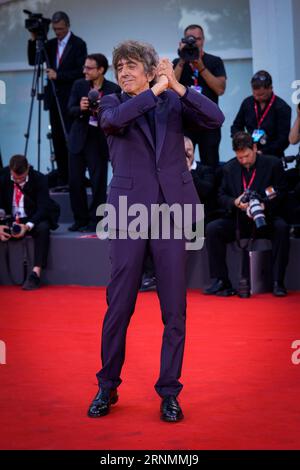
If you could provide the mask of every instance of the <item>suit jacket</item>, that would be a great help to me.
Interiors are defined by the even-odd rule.
[[[50,39],[45,45],[45,49],[49,59],[50,68],[54,69],[57,73],[57,79],[53,81],[55,85],[56,91],[62,110],[66,112],[69,98],[73,82],[78,79],[83,77],[82,69],[87,55],[87,50],[86,43],[80,38],[71,33],[71,35],[64,50],[59,67],[56,66],[57,44],[57,38]],[[55,102],[51,85],[48,80],[45,90],[44,107],[46,111],[55,105]],[[28,60],[30,65],[35,65],[36,41],[28,40]]]
[[[89,111],[83,113],[80,109],[80,101],[82,97],[87,97],[91,87],[90,82],[84,79],[80,79],[75,81],[72,87],[71,94],[69,99],[68,108],[69,115],[73,118],[73,121],[69,135],[68,143],[70,152],[75,153],[81,152],[85,144],[88,132],[90,115]],[[104,79],[101,90],[104,96],[113,93],[119,93],[121,90],[119,86],[112,82]],[[108,154],[106,139],[103,133],[100,129],[102,151]]]
[[[149,215],[151,211],[151,204],[157,204],[160,189],[167,204],[191,204],[195,207],[199,200],[190,171],[187,169],[183,135],[183,127],[185,123],[196,123],[199,127],[208,128],[220,127],[224,119],[223,114],[215,103],[193,90],[189,88],[181,99],[174,91],[167,91],[156,97],[150,89],[143,92],[132,98],[123,92],[120,97],[114,94],[104,97],[100,103],[99,117],[101,126],[107,136],[110,155],[113,171],[113,176],[110,187],[108,202],[113,205],[118,213],[120,196],[127,196],[127,206],[137,203],[145,204]],[[154,110],[156,142],[154,142],[147,119],[145,115],[149,110]],[[126,225],[117,218],[116,228],[127,229]],[[195,222],[195,213],[193,218]]]
[[[28,182],[23,186],[24,200],[24,207],[29,221],[36,224],[44,220],[51,220],[51,203],[48,186],[47,177],[31,167],[29,171],[29,175]],[[10,171],[7,166],[0,175],[0,208],[4,209],[7,215],[11,215],[12,211],[14,187],[14,183],[11,179],[10,175]]]
[[[275,198],[266,202],[266,214],[272,216],[281,215],[283,202],[286,196],[287,187],[285,174],[281,160],[276,157],[257,154],[256,165],[256,175],[250,189],[255,191],[265,198],[265,189],[269,186],[273,186],[278,194]],[[218,196],[218,201],[221,207],[233,214],[238,210],[234,204],[234,200],[241,195],[244,190],[242,184],[242,166],[235,157],[223,166],[223,175],[222,182]],[[243,211],[243,215],[246,216]]]

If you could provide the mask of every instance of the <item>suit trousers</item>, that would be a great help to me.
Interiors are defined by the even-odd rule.
[[[75,221],[82,225],[89,222],[97,223],[96,212],[98,205],[106,203],[107,181],[108,153],[106,143],[100,133],[99,128],[95,127],[89,126],[88,133],[85,145],[81,152],[77,153],[70,153],[70,160],[69,185],[71,205]],[[85,182],[85,176],[86,168],[88,169],[92,190],[92,202],[88,208],[88,203]]]
[[[52,136],[54,150],[58,173],[59,184],[68,184],[69,173],[68,166],[68,150],[66,141],[62,126],[61,121],[57,108],[56,103],[53,103],[49,111],[50,120]],[[62,112],[67,133],[69,130],[69,122],[66,118],[67,114],[67,110],[62,107]]]
[[[160,239],[145,240],[140,238],[136,240],[128,239],[124,240],[118,239],[110,241],[110,258],[112,266],[111,278],[107,290],[107,297],[108,309],[103,322],[101,355],[102,359],[102,369],[96,374],[101,388],[117,388],[121,383],[120,376],[125,357],[126,333],[134,309],[143,271],[144,259],[150,248],[152,254],[157,281],[157,287],[164,327],[161,352],[160,374],[155,386],[157,393],[162,397],[168,395],[178,395],[182,388],[182,384],[179,381],[182,366],[185,338],[186,306],[186,291],[185,268],[186,261],[185,240],[177,239],[166,240]],[[143,355],[142,349],[139,355]]]
[[[45,268],[47,263],[48,253],[49,249],[50,233],[50,228],[48,220],[44,220],[34,225],[34,226],[30,232],[26,232],[26,236],[31,236],[34,240],[34,266]],[[21,219],[21,222],[25,224],[29,219],[26,217]],[[13,242],[18,241],[18,239],[12,239]]]
[[[236,240],[236,220],[233,218],[222,218],[209,223],[206,228],[206,243],[208,251],[210,274],[211,278],[228,279],[228,272],[226,262],[226,244]],[[286,222],[281,217],[275,217],[267,222],[267,226],[254,232],[255,238],[267,238],[271,240],[272,244],[272,263],[273,281],[283,281],[288,262],[289,250],[289,228]],[[250,219],[243,220],[240,225],[240,238],[248,238],[252,237],[253,231],[253,226],[254,222]]]

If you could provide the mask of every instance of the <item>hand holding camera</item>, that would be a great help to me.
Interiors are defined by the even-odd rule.
[[[88,111],[89,109],[89,101],[88,97],[82,97],[80,101],[80,110],[83,111]]]
[[[10,233],[9,232],[9,227],[6,225],[2,225],[4,226],[0,226],[0,240],[4,242],[9,240],[11,237]]]

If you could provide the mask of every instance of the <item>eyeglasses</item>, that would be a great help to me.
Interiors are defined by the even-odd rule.
[[[99,68],[95,66],[94,67],[90,66],[89,66],[83,66],[83,71],[86,70],[91,70]]]
[[[271,79],[272,78],[268,75],[260,73],[255,74],[252,78],[252,81],[258,80],[263,81],[270,81]]]

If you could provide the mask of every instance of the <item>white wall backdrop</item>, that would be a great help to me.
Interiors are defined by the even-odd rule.
[[[230,126],[243,98],[250,94],[250,79],[252,75],[252,60],[249,5],[247,0],[172,0],[153,0],[149,1],[133,0],[128,1],[116,0],[101,1],[93,0],[29,0],[25,1],[9,1],[0,3],[0,80],[4,81],[6,86],[6,104],[0,104],[0,145],[3,160],[6,164],[12,154],[23,152],[25,141],[24,137],[29,109],[32,72],[26,61],[26,52],[28,33],[24,27],[25,14],[21,11],[25,8],[34,12],[40,12],[49,18],[56,10],[65,10],[71,18],[71,30],[87,42],[89,52],[103,52],[110,60],[114,45],[125,39],[133,38],[150,42],[155,46],[160,55],[165,55],[173,59],[177,55],[176,51],[185,26],[191,23],[199,23],[204,27],[206,38],[206,51],[221,56],[224,60],[228,78],[226,94],[220,99],[220,105],[226,117],[222,132],[221,160],[227,160],[232,157],[230,134]],[[46,138],[48,119],[47,113],[42,114],[42,172],[50,168],[49,157],[49,145]],[[37,118],[35,104],[28,157],[32,164],[36,166],[37,154],[36,150]],[[113,79],[111,71],[109,71],[106,78]]]

